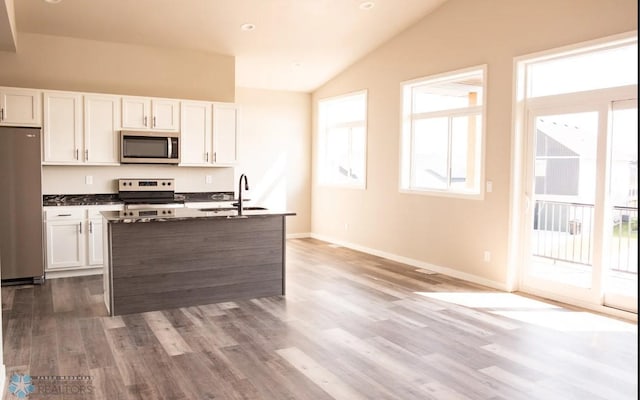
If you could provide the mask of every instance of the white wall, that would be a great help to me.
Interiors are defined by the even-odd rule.
[[[245,173],[249,180],[251,190],[248,194],[254,204],[262,204],[268,208],[289,210],[297,214],[287,218],[287,234],[309,234],[311,225],[310,173],[311,169],[311,95],[304,93],[288,92],[240,88],[236,88],[236,102],[240,107],[240,161],[236,169],[236,178]]]
[[[101,193],[118,193],[117,178],[174,178],[176,182],[175,192],[197,192],[234,191],[234,172],[232,167],[203,168],[171,166],[167,165],[122,165],[118,166],[43,166],[43,194],[78,194]],[[87,175],[92,177],[93,184],[85,184]],[[212,176],[212,183],[206,184],[206,175]]]

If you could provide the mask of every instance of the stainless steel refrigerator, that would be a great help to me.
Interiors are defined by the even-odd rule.
[[[3,285],[34,282],[41,284],[44,280],[43,233],[42,211],[41,166],[41,130],[37,128],[13,127],[0,127],[0,277]]]

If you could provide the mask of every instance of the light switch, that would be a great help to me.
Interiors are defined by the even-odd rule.
[[[486,192],[491,193],[493,188],[492,185],[492,181],[487,181],[486,184]]]

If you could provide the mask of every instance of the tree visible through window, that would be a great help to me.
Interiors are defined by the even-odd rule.
[[[366,181],[366,127],[367,91],[363,91],[343,96],[321,100],[319,104],[319,177],[321,183],[364,188]]]
[[[453,72],[439,76],[415,80],[402,85],[403,97],[401,189],[411,191],[442,192],[474,195],[480,193],[483,133],[484,98],[484,83],[485,67],[480,67],[464,71]]]

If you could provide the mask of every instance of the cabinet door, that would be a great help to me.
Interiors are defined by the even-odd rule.
[[[44,162],[63,163],[76,164],[82,161],[81,148],[82,150],[82,96],[76,93],[58,92],[44,92],[44,113],[43,134],[44,152],[43,156]]]
[[[150,113],[151,101],[147,98],[125,97],[122,100],[122,127],[129,129],[150,129]]]
[[[234,164],[237,160],[237,143],[238,121],[238,109],[235,104],[225,103],[215,103],[213,107],[213,140],[214,164]]]
[[[88,265],[93,266],[98,266],[103,265],[103,235],[102,218],[92,218],[88,220]]]
[[[211,120],[212,110],[211,103],[203,102],[181,102],[181,128],[180,132],[181,140],[180,144],[181,150],[181,165],[210,165],[213,159],[213,155],[211,149],[211,137],[212,129]]]
[[[41,100],[42,92],[38,91],[22,89],[0,88],[0,125],[40,126],[42,126],[41,113]]]
[[[118,138],[119,130],[119,98],[114,96],[86,95],[84,99],[84,137],[85,147],[83,156],[85,162],[97,164],[119,164],[119,142]]]
[[[84,231],[85,227],[82,220],[58,220],[50,221],[46,221],[47,243],[47,269],[50,270],[71,267],[76,267],[84,265],[85,255],[85,238]]]
[[[151,104],[152,108],[151,115],[152,115],[151,124],[152,129],[172,131],[178,131],[180,124],[179,101],[172,100],[154,99]]]

